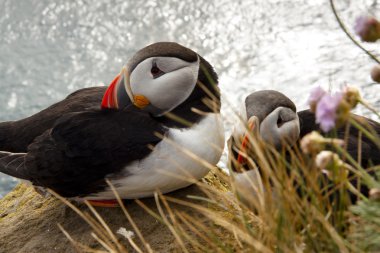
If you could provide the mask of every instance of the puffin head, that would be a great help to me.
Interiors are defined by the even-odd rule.
[[[299,119],[296,110],[296,106],[290,99],[280,92],[272,90],[264,90],[262,91],[254,92],[247,97],[245,101],[246,111],[248,122],[254,122],[259,125],[255,126],[259,129],[259,134],[264,141],[273,145],[277,148],[281,148],[284,143],[292,145],[298,140],[300,132]]]
[[[229,142],[229,166],[234,171],[233,176],[236,188],[242,200],[247,206],[251,207],[252,203],[256,203],[259,198],[265,191],[262,181],[262,177],[260,169],[254,169],[247,166],[246,154],[252,154],[248,149],[252,148],[249,144],[249,136],[256,138],[260,138],[265,143],[272,144],[276,149],[280,149],[285,145],[294,145],[299,138],[300,130],[299,120],[294,103],[287,97],[281,93],[273,90],[264,90],[253,93],[246,97],[242,107],[241,116],[243,122],[239,122],[235,127]]]
[[[148,111],[152,116],[159,117],[171,112],[180,112],[186,114],[191,114],[191,106],[200,107],[196,109],[208,111],[207,107],[201,105],[201,101],[207,98],[217,100],[218,104],[220,99],[217,84],[217,76],[210,64],[195,52],[185,47],[173,42],[158,42],[150,45],[140,50],[131,58],[112,82],[104,95],[102,102],[102,108],[122,109],[132,104],[140,109]],[[186,117],[186,115],[177,115],[182,116]]]
[[[255,92],[246,97],[243,107],[242,117],[248,127],[240,125],[235,126],[231,139],[235,146],[238,146],[237,162],[241,164],[244,159],[240,154],[247,153],[246,146],[247,148],[248,137],[250,133],[246,130],[252,131],[262,139],[266,143],[272,144],[277,149],[281,149],[285,144],[292,146],[297,142],[300,134],[300,125],[298,116],[296,112],[296,107],[292,101],[282,93],[272,90],[265,90],[261,91]]]

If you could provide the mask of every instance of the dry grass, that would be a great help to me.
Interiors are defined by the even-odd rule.
[[[253,165],[260,168],[262,189],[255,193],[242,191],[237,188],[234,182],[234,178],[227,175],[220,170],[214,169],[213,176],[197,183],[205,193],[206,197],[188,196],[202,203],[195,203],[186,199],[177,199],[163,195],[157,192],[155,196],[158,212],[153,211],[137,200],[138,204],[142,206],[148,213],[167,226],[178,242],[178,251],[183,252],[362,252],[366,249],[357,244],[358,232],[357,225],[366,222],[348,208],[351,204],[348,198],[348,191],[344,183],[337,184],[328,180],[314,164],[312,156],[304,156],[298,149],[284,150],[279,153],[256,138],[252,138],[251,142],[253,153],[247,157],[256,157],[255,162],[249,158],[249,162]],[[94,229],[93,235],[104,248],[104,252],[126,252],[125,248],[116,238],[96,211],[89,205],[92,216],[81,213],[72,204],[61,198],[66,203],[79,213]],[[114,192],[125,214],[142,243],[143,247],[139,247],[132,239],[127,239],[137,252],[152,252],[149,243],[145,241],[116,192]],[[204,219],[196,219],[177,209],[170,208],[173,204],[190,207],[200,213]],[[97,252],[77,243],[66,232],[66,235],[79,251],[90,252]],[[380,243],[379,239],[375,236],[370,243],[377,245]],[[371,224],[374,230],[379,231],[379,224]],[[361,175],[362,171],[357,171],[357,175]]]
[[[174,143],[171,143],[192,158],[212,170],[212,176],[202,181],[190,180],[201,188],[204,196],[190,196],[186,200],[163,195],[158,191],[154,196],[157,207],[156,211],[149,208],[141,201],[135,200],[145,211],[167,226],[177,242],[179,252],[329,252],[364,252],[380,250],[380,237],[375,235],[380,229],[380,210],[375,201],[364,198],[353,208],[349,195],[360,195],[344,177],[343,170],[350,170],[350,178],[355,177],[360,178],[363,184],[367,184],[371,187],[380,187],[380,182],[366,171],[376,170],[380,168],[362,168],[360,164],[360,149],[357,157],[353,158],[344,149],[338,146],[334,148],[342,160],[351,163],[335,172],[333,180],[329,180],[315,164],[315,154],[305,155],[297,148],[286,147],[279,152],[261,140],[253,133],[249,136],[250,153],[244,154],[251,168],[260,171],[259,181],[252,182],[250,190],[246,191],[237,185],[232,172],[228,175]],[[103,251],[97,251],[79,243],[61,228],[72,244],[81,252],[128,252],[94,208],[87,203],[92,215],[82,212],[64,198],[58,197],[72,208],[92,226],[94,236],[103,247]],[[139,244],[128,237],[128,242],[136,252],[154,252],[137,227],[117,193],[111,185],[123,211],[138,237]],[[362,128],[363,135],[370,135],[376,144],[380,140],[368,127],[352,120],[350,123]],[[193,217],[182,211],[178,206],[192,207],[201,216]],[[373,231],[370,243],[366,243],[363,238]],[[218,104],[209,100],[210,107],[218,109]],[[178,208],[171,208],[174,204]]]

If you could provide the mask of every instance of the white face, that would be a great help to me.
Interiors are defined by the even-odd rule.
[[[146,97],[154,107],[159,109],[161,115],[172,110],[186,100],[192,92],[196,84],[198,78],[199,64],[199,57],[198,61],[190,63],[174,57],[152,57],[146,59],[137,65],[130,75],[129,82],[131,91],[133,95],[142,95]]]
[[[286,142],[292,145],[298,140],[300,132],[299,119],[297,114],[289,108],[285,107],[277,107],[274,111],[267,115],[260,125],[260,134],[264,141],[272,143],[275,147],[280,148],[282,144],[287,143]]]

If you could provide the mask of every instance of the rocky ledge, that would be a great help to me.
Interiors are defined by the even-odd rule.
[[[59,228],[58,223],[62,226],[74,240],[95,249],[104,249],[91,234],[92,230],[88,223],[69,207],[54,197],[45,198],[36,193],[33,187],[20,183],[15,189],[0,200],[0,252],[8,253],[19,252],[17,253],[52,252],[69,253],[77,251]],[[155,252],[175,252],[180,251],[177,241],[166,225],[148,213],[139,205],[132,200],[125,203],[127,209],[137,226],[141,231],[146,241]],[[101,208],[97,207],[96,209],[129,252],[134,251],[126,238],[115,232],[122,227],[129,231],[134,231],[131,225],[120,208]],[[189,195],[204,196],[204,193],[198,187],[194,185],[170,194],[169,196],[190,201],[195,201],[188,198]],[[189,207],[171,204],[171,208],[178,210],[198,219],[202,218],[197,212]],[[153,197],[140,200],[148,207],[158,214],[156,203]],[[221,184],[214,175],[209,174],[204,180],[213,184]],[[88,207],[83,204],[75,204],[79,209],[85,212],[90,213]],[[136,244],[141,245],[140,240],[135,236],[134,240]]]

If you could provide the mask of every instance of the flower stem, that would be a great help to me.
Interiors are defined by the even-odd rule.
[[[357,196],[362,199],[367,200],[368,200],[368,198],[354,187],[350,182],[346,182],[346,185],[349,190]]]
[[[380,148],[380,140],[366,129],[356,121],[352,118],[349,119],[350,123],[360,131],[369,139],[374,143]]]
[[[354,173],[362,177],[365,182],[369,187],[373,187],[376,186],[376,182],[368,173],[365,169],[363,169],[361,165],[356,161],[352,157],[347,151],[339,146],[335,146],[335,147],[339,153],[343,154],[350,164],[351,163],[357,170],[358,171],[350,170]]]
[[[343,31],[355,45],[365,52],[369,57],[379,64],[380,64],[380,60],[373,54],[364,48],[358,41],[354,39],[352,35],[350,34],[340,18],[337,12],[335,7],[334,0],[330,0],[330,2],[331,8],[337,20],[339,25]]]
[[[359,102],[365,107],[373,113],[380,118],[380,114],[376,111],[377,110],[365,101],[362,99],[361,98]]]

